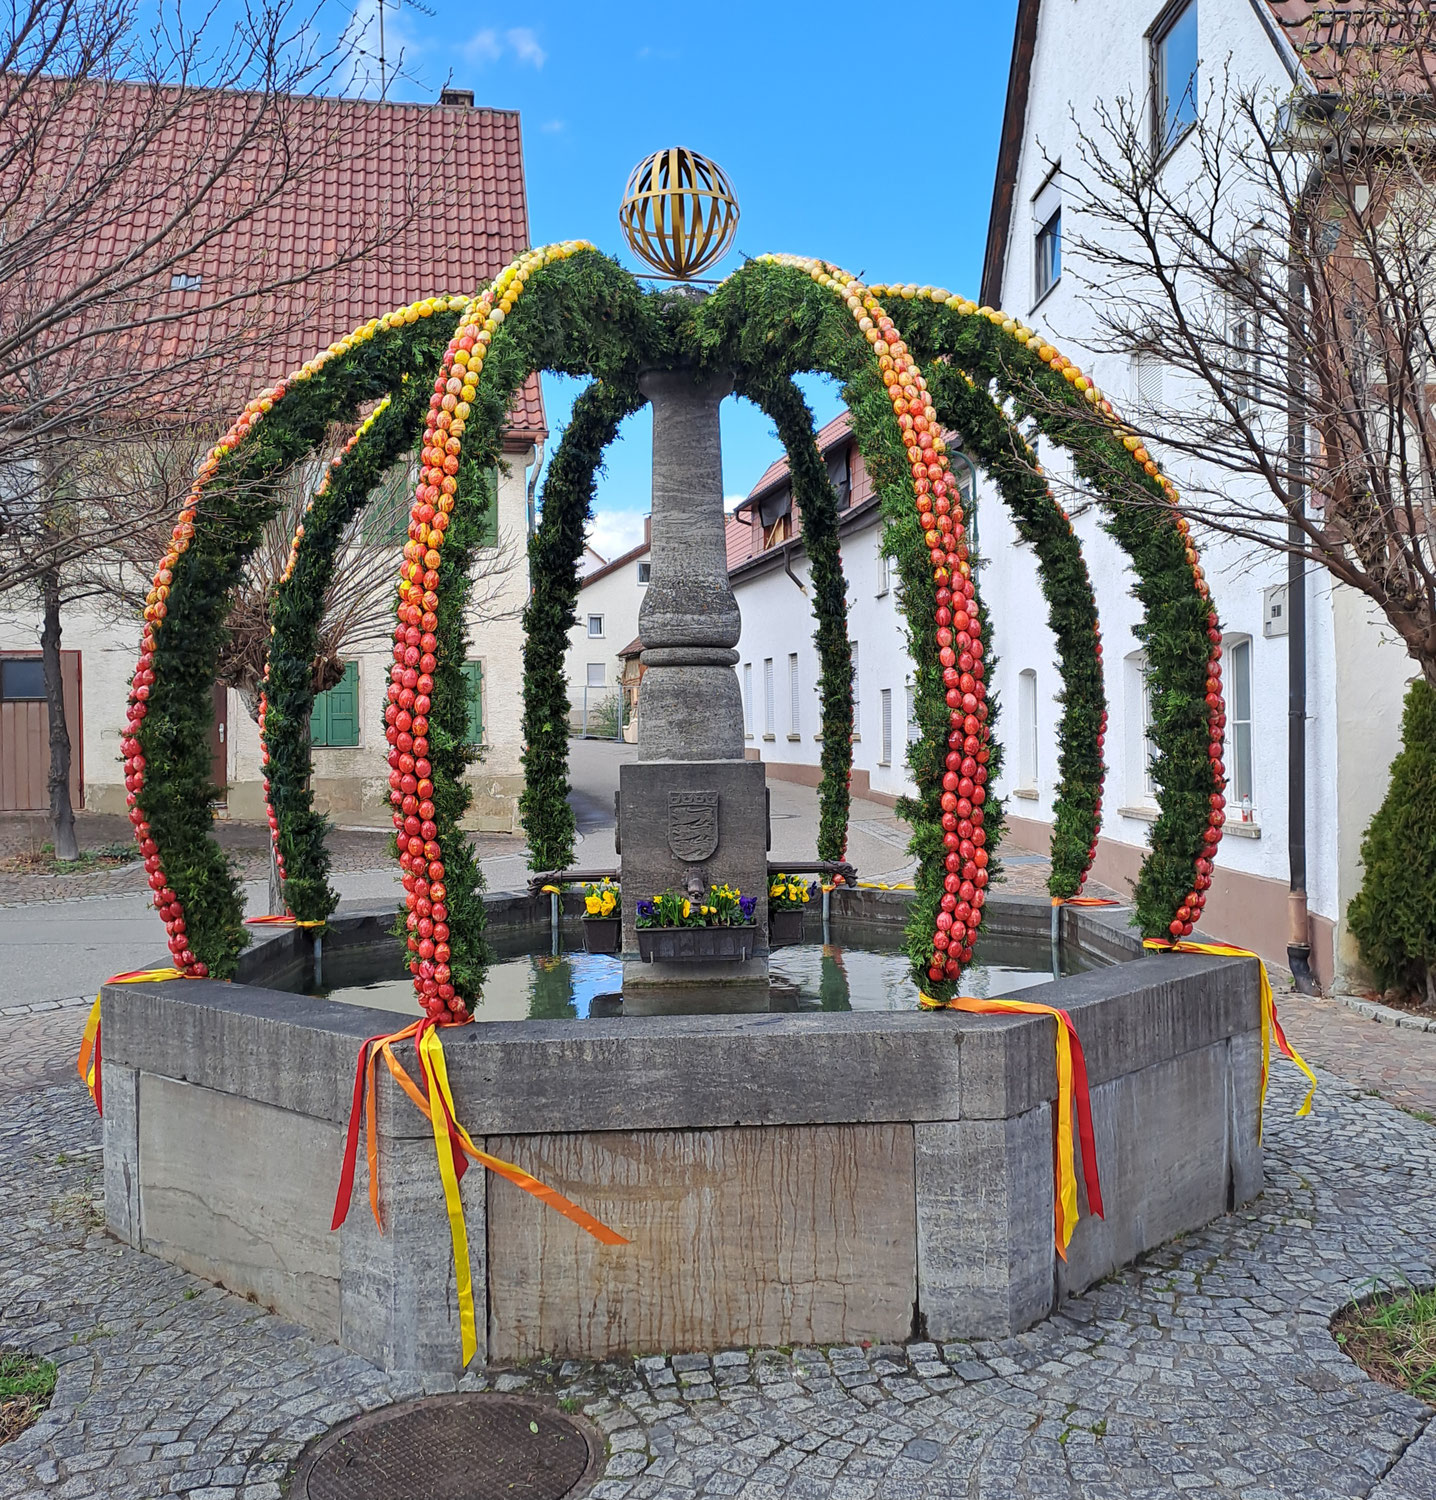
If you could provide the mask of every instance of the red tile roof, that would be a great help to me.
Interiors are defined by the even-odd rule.
[[[644,556],[650,549],[650,540],[645,541],[627,552],[580,577],[579,584],[580,590],[601,579],[610,575],[623,566]]]
[[[55,298],[131,253],[155,273],[139,290],[160,315],[196,310],[147,330],[140,356],[148,369],[202,355],[220,341],[239,340],[240,354],[225,359],[226,382],[241,401],[351,329],[386,310],[435,292],[472,292],[490,280],[530,241],[519,115],[487,108],[383,103],[354,99],[196,90],[185,96],[131,84],[95,83],[69,88],[57,122],[43,137],[51,171],[85,172],[85,163],[113,161],[137,135],[147,147],[108,194],[100,194],[88,220],[36,269],[44,296]],[[161,230],[190,183],[239,144],[239,157],[189,223],[166,242]],[[523,441],[544,436],[545,423],[539,383],[531,379],[516,402],[511,435]],[[267,110],[280,120],[300,169],[285,181],[274,164],[273,125],[262,126],[256,144],[241,145]],[[202,277],[199,290],[171,289],[176,272]],[[347,257],[351,261],[289,288],[284,283]],[[199,246],[178,264],[171,259],[177,247]],[[247,216],[243,210],[258,197],[261,207]],[[47,162],[34,175],[43,188]]]
[[[728,568],[730,572],[738,565],[756,556],[761,549],[760,542],[761,535],[752,524],[751,516],[745,515],[741,517],[729,516],[725,518],[725,542]]]
[[[851,427],[848,411],[844,409],[840,414],[818,431],[816,438],[819,450],[824,455],[850,433]],[[746,503],[776,487],[781,480],[786,479],[789,471],[786,454],[769,466],[760,477],[745,499]]]

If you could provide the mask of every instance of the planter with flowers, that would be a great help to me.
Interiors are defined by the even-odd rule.
[[[591,954],[617,954],[621,945],[621,917],[619,905],[619,886],[607,878],[584,886],[584,909],[583,924],[585,950]]]
[[[744,961],[751,958],[757,930],[755,917],[757,898],[741,895],[737,888],[725,884],[712,886],[705,898],[695,898],[671,891],[636,903],[636,927],[640,954],[645,962],[685,962]]]
[[[801,879],[778,872],[771,880],[769,894],[769,948],[797,945],[801,943],[804,911],[811,898],[811,889]]]

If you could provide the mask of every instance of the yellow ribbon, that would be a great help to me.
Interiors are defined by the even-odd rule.
[[[900,883],[890,884],[875,882],[864,882],[860,881],[855,883],[858,889],[875,889],[889,891],[897,891],[914,890],[915,886],[911,883]]]
[[[1058,1085],[1056,1171],[1057,1183],[1054,1206],[1056,1249],[1063,1260],[1079,1217],[1073,1134],[1073,1095],[1074,1073],[1070,1020],[1056,1008],[1038,1003],[1009,999],[983,999],[961,995],[944,1003],[920,992],[920,1005],[926,1009],[951,1009],[973,1014],[1016,1013],[1050,1016],[1056,1024],[1056,1065]]]
[[[1199,943],[1182,940],[1174,943],[1157,939],[1145,939],[1143,947],[1156,951],[1162,950],[1220,956],[1251,958],[1257,960],[1260,978],[1262,1058],[1260,1080],[1259,1115],[1259,1143],[1264,1121],[1264,1107],[1269,1075],[1271,1042],[1274,1034],[1279,1048],[1309,1080],[1310,1086],[1302,1103],[1296,1113],[1298,1117],[1307,1115],[1311,1109],[1317,1081],[1313,1071],[1287,1039],[1277,1016],[1273,993],[1265,963],[1257,953],[1226,944]]]
[[[301,920],[289,915],[263,915],[244,919],[245,925],[292,926],[298,928],[316,928],[328,925],[326,919],[312,920]]]
[[[562,894],[562,887],[551,884],[546,884],[540,888],[542,893],[557,894]]]
[[[421,1035],[419,1047],[428,1081],[430,1113],[453,1247],[460,1319],[462,1364],[466,1367],[477,1352],[477,1331],[468,1240],[454,1159],[454,1148],[450,1133],[450,1122],[457,1124],[447,1073],[443,1048],[436,1028],[428,1028]]]
[[[102,1112],[100,1023],[101,1019],[101,995],[97,994],[87,1018],[77,1058],[77,1072],[84,1082],[98,1111]],[[105,980],[103,984],[117,984],[159,981],[187,977],[181,970],[170,966],[151,969],[121,972]]]

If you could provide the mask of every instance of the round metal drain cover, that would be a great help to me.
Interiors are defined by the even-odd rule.
[[[520,1397],[484,1393],[430,1397],[385,1408],[335,1428],[318,1439],[302,1458],[289,1493],[292,1500],[565,1500],[583,1493],[600,1472],[604,1445],[596,1430],[541,1403]]]

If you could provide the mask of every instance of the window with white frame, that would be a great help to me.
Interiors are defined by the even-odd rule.
[[[1228,297],[1227,322],[1228,362],[1230,366],[1229,382],[1239,413],[1246,416],[1257,405],[1261,379],[1260,327],[1258,317],[1259,283],[1259,259],[1254,251],[1238,258],[1246,267],[1245,279],[1234,288]]]
[[[916,716],[916,699],[915,686],[910,683],[905,686],[906,740],[910,745],[918,742],[921,738],[921,727]]]
[[[753,669],[751,661],[743,664],[743,700],[745,732],[750,738],[753,732],[753,705],[752,701],[753,689]]]
[[[1062,215],[1060,204],[1046,220],[1037,228],[1034,247],[1034,302],[1041,301],[1061,277],[1061,225]]]
[[[1199,59],[1198,46],[1198,0],[1174,0],[1159,17],[1151,32],[1154,154],[1161,156],[1175,144],[1196,121]]]
[[[881,736],[879,764],[886,766],[891,764],[892,754],[892,690],[886,688],[881,690]]]
[[[1226,730],[1227,767],[1230,779],[1231,800],[1235,805],[1228,813],[1247,822],[1254,820],[1252,645],[1250,637],[1232,639],[1226,646],[1227,721]]]
[[[851,689],[853,724],[852,734],[855,740],[861,740],[860,727],[859,646],[855,640],[851,645],[852,685]]]
[[[1160,360],[1149,354],[1137,354],[1132,357],[1133,382],[1136,390],[1139,412],[1147,412],[1161,405],[1163,400],[1163,367]]]
[[[1137,650],[1125,658],[1122,683],[1124,736],[1125,790],[1127,803],[1149,810],[1155,802],[1155,783],[1152,776],[1152,764],[1156,754],[1156,744],[1153,735],[1152,696],[1145,653]]]
[[[800,714],[799,659],[797,653],[790,653],[788,659],[790,726],[788,734],[790,739],[798,738],[800,733]]]
[[[1019,673],[1018,688],[1018,731],[1020,755],[1018,788],[1022,790],[1036,791],[1038,781],[1037,675],[1035,669],[1025,669]]]
[[[604,618],[602,614],[588,614],[587,619],[587,634],[590,639],[602,638],[604,634]]]
[[[637,580],[639,584],[648,584],[651,580],[651,560],[640,560],[637,565]]]
[[[764,730],[765,738],[772,739],[775,733],[775,700],[774,659],[766,658],[763,663],[764,706],[765,710]]]
[[[587,664],[587,687],[592,688],[600,688],[606,686],[606,664],[602,662],[592,662]]]
[[[891,558],[884,552],[881,532],[880,527],[877,543],[877,576],[878,586],[876,592],[879,597],[887,594],[891,586]]]

